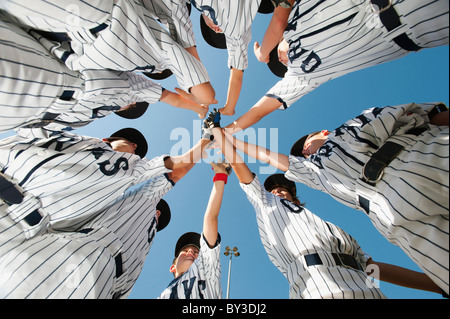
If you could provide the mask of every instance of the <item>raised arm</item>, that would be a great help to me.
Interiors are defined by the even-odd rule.
[[[226,137],[233,145],[236,149],[241,151],[252,157],[270,165],[284,172],[286,172],[289,168],[289,157],[286,155],[278,153],[257,145],[251,144],[236,138],[225,130],[223,130]]]
[[[223,198],[224,190],[227,179],[231,171],[231,165],[220,162],[216,163],[211,163],[215,173],[213,180],[213,187],[210,196],[207,208],[204,216],[203,233],[208,244],[212,247],[217,242],[218,234],[218,218]]]
[[[369,259],[367,263],[368,265],[368,270],[373,269],[373,265],[379,268],[377,272],[367,273],[368,275],[373,277],[373,273],[378,273],[381,277],[377,279],[397,285],[409,288],[423,290],[443,294],[443,292],[426,274],[390,264],[378,262],[376,262],[371,259]]]
[[[253,125],[269,114],[278,109],[282,104],[281,102],[274,98],[266,96],[264,96],[249,110],[238,119],[233,122],[225,127],[229,133],[234,134],[249,127]]]
[[[205,121],[211,130],[215,140],[219,146],[222,152],[226,159],[231,165],[237,177],[240,182],[245,184],[249,184],[254,180],[254,176],[246,164],[239,155],[236,150],[232,144],[225,136],[222,131],[220,127],[220,114],[217,110],[216,112],[211,112],[207,119]]]

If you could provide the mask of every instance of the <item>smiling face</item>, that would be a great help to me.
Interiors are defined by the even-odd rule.
[[[193,245],[188,245],[184,247],[183,247],[179,253],[177,258],[175,259],[173,264],[170,269],[170,272],[173,273],[176,278],[178,277],[188,270],[198,256],[199,254],[199,249],[197,246]]]
[[[277,186],[271,190],[271,193],[279,197],[290,201],[293,202],[294,200],[292,196],[286,187],[281,186]]]

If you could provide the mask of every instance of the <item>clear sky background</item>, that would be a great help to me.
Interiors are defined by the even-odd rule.
[[[365,108],[416,102],[439,102],[449,103],[449,52],[447,46],[410,54],[402,59],[346,75],[325,84],[301,99],[287,110],[274,112],[246,131],[251,141],[287,155],[293,143],[300,137],[313,131],[324,129],[333,130],[349,119],[359,115]],[[221,255],[223,296],[226,297],[229,257],[222,255],[226,246],[237,247],[241,255],[232,259],[230,299],[284,299],[289,297],[287,280],[270,261],[260,241],[254,210],[233,172],[226,186],[219,222],[219,230],[222,237],[222,251]],[[180,235],[189,231],[201,232],[204,214],[212,187],[213,171],[208,163],[221,157],[211,150],[209,157],[196,165],[164,198],[171,207],[172,219],[167,228],[157,234],[143,270],[129,298],[134,299],[156,299],[174,277],[169,271],[173,257],[175,244]],[[191,147],[200,139],[200,121],[195,113],[175,108],[167,104],[157,103],[150,106],[146,114],[141,118],[134,120],[123,119],[113,114],[76,131],[81,135],[106,137],[122,127],[134,127],[145,135],[149,144],[148,159],[164,154],[177,155]],[[301,184],[297,184],[300,199],[308,209],[323,219],[341,227],[355,238],[363,249],[377,261],[393,264],[418,271],[421,270],[398,248],[381,236],[364,213],[344,206],[320,191],[312,190]],[[249,50],[249,68],[245,71],[242,92],[233,117],[223,116],[221,123],[225,126],[243,114],[259,100],[279,79],[270,72],[266,65],[257,61],[253,53],[253,41],[261,42],[271,16],[258,14],[253,25],[253,37]],[[191,16],[194,26],[199,54],[210,75],[219,104],[210,108],[223,106],[226,100],[229,74],[226,51],[209,47],[202,38],[199,26],[199,13],[194,9]],[[438,294],[404,288],[382,282],[379,287],[388,298],[409,298],[442,299]],[[269,175],[278,171],[245,156],[250,168],[263,180]],[[165,88],[173,91],[177,84],[173,77],[161,82]],[[0,134],[4,137],[11,134]]]

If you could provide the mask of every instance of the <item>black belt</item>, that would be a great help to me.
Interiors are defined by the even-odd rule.
[[[10,206],[16,204],[20,204],[23,200],[24,196],[17,186],[13,183],[0,172],[0,198],[6,205]],[[42,216],[37,209],[32,212],[22,219],[30,225],[30,226],[34,226],[40,223]]]
[[[390,0],[371,0],[372,4],[378,6],[380,10],[379,16],[381,21],[388,31],[391,31],[402,25],[400,18],[397,12],[392,4]],[[406,33],[403,33],[393,39],[394,42],[403,49],[409,51],[418,51],[423,48],[419,46],[410,39]]]
[[[364,269],[358,261],[352,256],[347,254],[341,253],[330,253],[333,258],[337,266],[349,267],[354,269],[363,271]],[[314,254],[305,255],[304,257],[306,261],[307,266],[323,265],[324,264],[318,253],[314,253]]]
[[[387,141],[374,153],[366,164],[363,168],[361,180],[373,186],[381,179],[384,170],[390,163],[405,147],[394,142]],[[428,130],[428,126],[417,127],[411,130],[405,134],[412,134],[417,136]]]
[[[37,33],[43,37],[51,41],[60,42],[69,42],[72,40],[67,33],[63,32],[54,32],[44,31],[36,29],[32,30]],[[89,30],[93,35],[107,28],[109,26],[105,23],[103,23]]]

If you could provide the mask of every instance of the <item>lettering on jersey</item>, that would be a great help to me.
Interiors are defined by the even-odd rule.
[[[107,160],[101,163],[98,163],[100,170],[104,175],[109,176],[115,175],[120,169],[127,170],[129,169],[129,164],[127,159],[123,157],[120,157],[109,170],[106,167],[111,164],[109,160]]]
[[[189,279],[190,280],[187,279],[181,282],[183,286],[184,294],[185,299],[191,299],[192,293],[193,288],[195,287],[195,283],[197,278],[195,276]],[[206,284],[205,280],[198,280],[197,286],[198,288],[199,299],[204,299],[204,294],[202,293],[206,288]],[[177,283],[179,284],[173,286],[171,292],[170,299],[179,299],[177,290],[178,286],[180,283]]]
[[[300,213],[303,211],[303,207],[292,202],[283,198],[280,199],[280,200],[283,205],[287,208],[293,213],[299,214]]]
[[[75,142],[79,140],[74,137],[60,136],[57,137],[52,139],[51,139],[46,143],[40,146],[40,147],[44,148],[49,149],[52,144],[56,143],[54,146],[54,150],[60,152],[65,150],[76,144],[71,142]],[[63,146],[66,145],[66,147]]]

